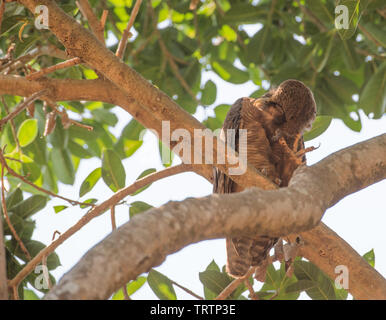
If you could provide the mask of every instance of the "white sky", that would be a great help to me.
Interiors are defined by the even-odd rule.
[[[374,248],[376,260],[375,267],[382,275],[386,277],[386,252],[385,248],[386,236],[384,230],[386,223],[386,205],[385,200],[386,182],[385,180],[344,199],[326,212],[323,221],[349,243],[361,255]],[[210,240],[191,245],[176,253],[169,256],[163,264],[156,269],[182,285],[203,296],[203,288],[197,275],[214,259],[220,267],[225,265],[225,240]],[[320,148],[308,155],[308,163],[313,164],[335,151],[386,132],[386,116],[379,120],[370,120],[361,112],[363,127],[360,133],[353,132],[339,120],[334,120],[326,132],[312,141],[306,143],[307,146],[321,144]],[[188,197],[201,197],[212,193],[212,186],[204,179],[192,173],[185,173],[158,181],[142,193],[132,198],[127,198],[128,202],[142,200],[154,206],[159,206],[171,200],[182,200]],[[56,250],[61,260],[62,266],[53,271],[54,277],[59,278],[78,262],[82,255],[111,232],[111,225],[108,211],[88,224]],[[38,226],[32,238],[50,244],[54,230],[63,232],[78,221],[86,211],[75,208],[69,208],[57,214],[54,213],[53,206],[66,203],[55,199],[41,212],[35,215]],[[143,170],[153,167],[162,170],[158,152],[158,142],[151,133],[146,133],[143,146],[131,157],[123,161],[126,171],[126,185],[131,184]],[[247,96],[257,88],[251,82],[241,85],[234,85],[224,82],[211,72],[203,75],[203,82],[210,78],[218,84],[218,97],[215,105],[222,103],[231,104],[240,97]],[[79,187],[86,176],[94,169],[102,165],[100,160],[95,158],[81,161],[74,187],[61,185],[60,194],[74,199],[78,197]],[[108,198],[113,193],[100,180],[95,188],[82,199],[94,197],[102,201]],[[118,226],[128,221],[129,213],[128,206],[123,205],[116,208],[116,217]],[[157,299],[146,283],[138,292],[133,295],[133,299]],[[114,108],[120,120],[113,132],[118,132],[131,118],[124,110]],[[205,118],[207,110],[200,107],[195,115],[200,120]],[[176,287],[178,299],[190,299],[191,297]],[[175,158],[173,165],[180,163],[179,159]],[[210,116],[213,112],[208,110]]]

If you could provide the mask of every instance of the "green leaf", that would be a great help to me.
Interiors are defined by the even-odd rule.
[[[379,68],[376,73],[372,76],[365,86],[360,96],[359,101],[359,106],[368,116],[370,113],[374,113],[374,118],[380,118],[386,111],[386,62],[384,62]]]
[[[225,23],[238,25],[239,24],[250,24],[260,22],[262,18],[266,16],[267,14],[266,10],[260,8],[260,7],[247,3],[239,2],[231,2],[231,7],[222,18]]]
[[[63,205],[60,205],[52,207],[54,208],[55,213],[58,213],[66,209],[67,208],[69,207],[64,205]]]
[[[24,287],[24,300],[40,300],[40,299],[36,294],[35,292],[29,289],[25,289]]]
[[[236,84],[241,84],[247,82],[249,79],[249,74],[247,71],[241,70],[234,66],[233,64],[226,60],[216,60],[218,61],[213,61],[212,64],[213,69],[220,77],[226,81]]]
[[[170,167],[172,164],[174,156],[174,154],[160,139],[159,142],[159,152],[161,161],[164,167]]]
[[[316,69],[317,72],[321,72],[324,68],[330,56],[331,50],[332,49],[335,37],[335,33],[330,34],[330,32],[326,34],[322,38],[317,45],[316,55],[315,59]]]
[[[84,201],[83,202],[83,203],[88,204],[93,204],[97,203],[98,200],[94,198],[89,198],[91,199],[88,199]],[[84,205],[80,205],[81,210],[82,209],[91,207],[90,206]]]
[[[371,37],[375,39],[383,48],[386,47],[386,38],[384,25],[383,24],[383,28],[372,23],[373,22],[369,22],[363,25],[364,32],[363,30],[363,32],[366,37],[369,37],[365,32],[369,33]]]
[[[21,147],[24,147],[28,145],[34,141],[38,133],[38,127],[37,123],[38,123],[36,119],[26,119],[20,126],[17,133],[17,136]]]
[[[152,268],[148,275],[147,280],[148,283],[153,292],[157,295],[158,298],[162,300],[177,300],[176,294],[173,287],[171,280],[167,277],[159,272],[153,269]]]
[[[129,157],[142,145],[142,141],[139,139],[142,139],[141,134],[145,128],[138,122],[133,118],[125,127],[122,131],[121,135],[118,140],[114,147],[114,148],[118,153],[122,159]]]
[[[59,148],[63,149],[67,148],[69,137],[68,130],[64,129],[60,119],[58,116],[56,119],[56,123],[54,131],[48,136],[48,140],[54,148]]]
[[[155,168],[151,168],[144,170],[137,178],[136,180],[138,180],[148,175],[157,171]],[[150,187],[151,183],[139,189],[130,196],[132,196],[136,195],[143,191],[149,187]]]
[[[334,282],[333,286],[335,293],[337,301],[338,300],[347,300],[348,294],[347,290],[343,289],[345,288],[339,289],[338,290],[335,286],[335,284]]]
[[[209,287],[204,286],[204,295],[206,300],[214,300],[217,296],[217,294],[216,294],[208,288]],[[206,271],[208,270],[212,270],[220,272],[220,268],[219,267],[213,259],[210,264],[207,266]]]
[[[302,279],[304,280],[300,280],[290,285],[286,288],[286,292],[289,293],[295,292],[299,292],[311,289],[315,287],[315,283],[311,280]]]
[[[34,162],[30,162],[26,163],[23,163],[22,166],[22,172],[23,174],[29,181],[34,182],[40,178],[41,174],[41,167],[39,166]]]
[[[53,167],[53,171],[54,171],[59,181],[63,182],[61,183],[72,185],[75,179],[75,171],[71,157],[67,150],[57,148],[53,148],[51,152],[51,159]]]
[[[7,195],[6,200],[6,204],[7,208],[10,208],[14,206],[23,200],[23,194],[20,188],[16,188]],[[0,207],[2,213],[2,206],[1,208]]]
[[[209,270],[211,269],[204,271],[199,273],[199,278],[204,287],[208,289],[217,296],[219,294],[228,286],[231,281],[228,276],[224,273],[220,272],[216,270]]]
[[[220,104],[222,105],[218,105],[214,110],[215,114],[217,119],[222,123],[224,122],[227,114],[231,107],[230,105],[224,104]]]
[[[374,249],[371,249],[371,250],[363,255],[363,258],[373,267],[375,267],[375,256]]]
[[[332,120],[332,116],[317,116],[315,120],[312,125],[312,129],[309,131],[304,133],[304,141],[308,141],[313,139],[317,137],[327,130],[330,125]]]
[[[345,64],[348,68],[349,69],[354,70],[358,69],[361,65],[361,61],[357,54],[353,44],[351,40],[342,40],[340,48],[342,57]]]
[[[46,245],[38,241],[34,240],[30,240],[30,241],[24,243],[25,246],[32,257],[35,257],[39,252],[45,248],[46,248]],[[61,265],[60,262],[59,258],[55,252],[52,252],[47,258],[47,267],[49,270],[53,270],[57,268],[57,267]],[[28,259],[20,248],[21,247],[17,246],[15,251],[15,255],[16,255],[21,259],[24,261],[28,261]]]
[[[338,12],[338,14],[335,14],[335,26],[339,34],[344,41],[349,38],[355,33],[359,21],[363,12],[367,7],[368,1],[346,0],[338,0],[335,6],[342,5],[347,6],[348,12],[348,26],[344,26],[342,25],[344,20],[338,19],[340,15],[343,19],[342,11]],[[343,27],[342,29],[340,26],[341,24]]]
[[[219,34],[227,40],[227,41],[234,42],[237,40],[237,33],[228,25],[224,24],[219,31]]]
[[[102,177],[107,186],[113,191],[115,192],[124,187],[125,186],[126,174],[123,166],[119,156],[114,150],[110,149],[106,149],[103,153],[102,160]]]
[[[301,260],[296,260],[294,263],[294,273],[298,280],[310,280],[316,285],[312,288],[306,290],[307,295],[314,300],[336,300],[335,291],[330,278],[329,278],[316,266],[310,262],[305,261]]]
[[[126,285],[126,290],[129,296],[131,295],[141,288],[146,281],[146,277],[142,276],[141,276],[136,279],[137,280],[131,281]],[[124,295],[122,289],[120,289],[113,295],[112,300],[124,300]]]
[[[99,180],[101,178],[102,174],[102,168],[96,168],[85,178],[80,187],[79,193],[79,197],[81,197],[83,196],[91,190]]]
[[[112,127],[115,126],[118,121],[118,119],[116,115],[108,110],[101,108],[90,111],[92,114],[97,121],[105,123]]]
[[[46,206],[47,201],[47,197],[40,195],[34,195],[29,198],[20,202],[14,206],[9,209],[10,212],[12,212],[12,215],[17,215],[22,218],[25,219],[29,217],[42,209]]]
[[[285,265],[283,262],[280,266],[280,269],[276,270],[272,263],[270,264],[267,269],[265,282],[261,290],[257,294],[265,299],[284,300],[296,300],[300,294],[297,292],[286,292],[286,287],[296,282],[296,278],[293,276],[289,278],[286,274]]]
[[[215,261],[216,260],[212,260],[210,264],[207,266],[206,270],[214,270],[220,272],[220,268],[219,267]]]
[[[74,138],[78,138],[87,141],[87,142],[90,141],[97,139],[99,135],[98,134],[97,132],[93,130],[89,130],[85,128],[72,125],[68,130],[69,134],[72,139]]]
[[[326,81],[328,88],[341,98],[343,102],[347,103],[348,104],[352,104],[354,103],[352,97],[355,94],[360,93],[357,91],[359,91],[355,83],[348,79],[344,77],[340,76],[335,76],[329,75],[324,77]]]
[[[265,26],[256,33],[254,35],[250,40],[247,46],[246,55],[247,59],[249,62],[253,62],[254,64],[259,65],[264,62],[262,53],[267,51],[267,41],[266,41],[269,35],[271,29],[269,25]]]
[[[68,143],[68,148],[71,153],[72,154],[77,157],[83,159],[87,159],[92,157],[92,154],[85,148],[79,144],[73,141],[74,140],[69,140]]]
[[[216,99],[217,92],[217,88],[215,84],[212,80],[208,80],[205,84],[205,85],[202,91],[201,102],[205,105],[210,105],[214,103]]]
[[[153,206],[141,201],[135,201],[130,204],[129,214],[131,218],[140,213],[146,211],[151,208],[153,208]]]

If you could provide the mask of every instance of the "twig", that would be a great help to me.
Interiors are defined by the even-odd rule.
[[[259,298],[257,294],[255,292],[252,285],[249,281],[249,279],[245,279],[244,282],[250,293],[250,296],[252,300],[259,300]]]
[[[200,1],[201,0],[191,0],[189,8],[191,10],[196,10],[197,6]]]
[[[11,168],[8,165],[6,161],[2,151],[0,149],[0,162],[2,166],[2,167],[6,168],[9,174],[21,180],[25,183],[40,191],[49,195],[53,197],[59,198],[71,204],[72,205],[76,205],[89,206],[94,207],[95,205],[94,204],[81,202],[64,197],[47,190],[36,185],[22,176],[17,173]]]
[[[78,0],[80,1],[76,1],[76,4],[80,10],[82,14],[87,20],[89,22],[90,28],[99,41],[100,41],[105,44],[104,35],[104,23],[98,20],[98,19],[94,13],[92,8],[88,0]],[[107,16],[105,17],[104,18],[105,12],[103,12],[102,18],[105,20]]]
[[[328,29],[313,13],[313,12],[306,7],[301,4],[299,0],[297,0],[297,2],[300,8],[304,15],[308,16],[309,20],[313,22],[319,29],[322,32],[327,32],[328,30]]]
[[[122,37],[119,43],[118,48],[116,52],[116,56],[121,59],[122,59],[123,56],[125,51],[128,39],[132,36],[130,30],[134,23],[136,17],[138,13],[142,0],[136,0],[136,2],[133,8],[128,24],[126,28],[123,32]]]
[[[116,228],[115,212],[115,205],[113,205],[110,210],[111,214],[111,218],[112,230],[115,230]]]
[[[145,49],[148,44],[152,39],[156,33],[154,29],[153,31],[142,43],[138,48],[132,51],[131,56],[132,57],[134,58],[137,55],[142,51]]]
[[[115,211],[115,205],[112,205],[110,209],[111,217],[112,230],[113,232],[116,228]],[[121,288],[121,289],[123,293],[125,301],[126,300],[131,300],[130,296],[128,294],[126,284]]]
[[[15,117],[21,112],[30,104],[49,91],[47,90],[49,89],[44,89],[42,90],[37,92],[33,94],[22,102],[10,113],[5,117],[1,119],[0,120],[0,128],[7,122]]]
[[[192,291],[190,289],[186,288],[183,286],[172,280],[170,280],[172,284],[176,285],[178,287],[186,292],[199,300],[204,300],[204,298],[203,298]]]
[[[81,63],[81,59],[77,57],[65,61],[57,64],[43,69],[37,72],[30,74],[26,76],[26,79],[31,80],[35,80],[45,75],[56,71],[62,69],[66,68],[71,67],[80,63]]]
[[[236,288],[245,280],[249,278],[254,272],[256,268],[255,267],[251,267],[247,273],[242,277],[234,280],[217,296],[215,300],[224,300],[231,295]]]
[[[14,140],[15,140],[16,146],[18,153],[21,149],[21,145],[20,147],[19,138],[18,140],[15,126],[13,119],[11,119],[10,122],[11,129]],[[6,102],[4,98],[4,96],[2,96],[2,102],[4,106],[5,110],[7,112],[7,116],[9,114],[9,110]]]
[[[109,11],[107,10],[103,10],[102,15],[100,22],[102,29],[103,30],[104,30],[106,21],[108,14]]]
[[[6,205],[5,195],[4,176],[4,170],[5,166],[1,166],[1,197],[2,195],[1,201],[3,212],[4,218],[8,225],[13,235],[13,236],[18,243],[21,249],[24,253],[29,261],[30,259],[31,261],[31,256],[28,251],[26,247],[24,245],[21,239],[18,235],[9,217]]]
[[[12,288],[13,292],[13,299],[15,300],[19,300],[19,297],[18,290],[17,286],[13,286]]]
[[[57,230],[55,230],[52,237],[52,241],[54,241],[57,234],[58,235],[60,236],[61,234],[61,232]]]
[[[4,74],[9,74],[13,71],[26,65],[25,64],[33,59],[43,55],[47,55],[58,58],[64,60],[68,58],[65,52],[57,48],[53,45],[49,44],[50,45],[41,46],[34,48],[30,51],[24,55],[19,57],[20,58],[15,59],[0,67],[0,71],[5,69]]]
[[[73,235],[94,218],[98,216],[107,210],[113,205],[117,203],[127,196],[130,195],[139,189],[144,187],[156,181],[173,175],[192,170],[193,166],[184,164],[180,164],[146,176],[136,181],[132,185],[120,190],[108,199],[91,209],[75,224],[66,231],[60,237],[38,253],[13,279],[9,281],[9,286],[14,286],[19,284],[35,267],[41,261],[44,256],[47,256],[57,248],[62,243]]]
[[[67,128],[72,124],[88,130],[89,131],[93,131],[94,128],[93,127],[79,122],[69,118],[66,111],[64,110],[65,111],[60,110],[56,103],[51,101],[46,100],[46,102],[55,112],[59,114],[62,118],[62,122],[64,127]],[[64,120],[65,118],[65,121],[63,121]]]
[[[374,54],[366,50],[360,49],[361,48],[356,48],[356,51],[360,54],[366,57],[369,56],[370,56],[375,59],[384,60],[386,60],[386,54],[384,53],[378,54],[380,55]]]
[[[358,22],[358,27],[363,34],[369,39],[378,47],[383,47],[383,45],[371,34],[360,24]]]
[[[202,104],[200,100],[198,99],[189,86],[186,81],[181,75],[179,71],[179,69],[174,59],[174,58],[169,51],[166,46],[159,31],[157,30],[158,37],[159,43],[161,50],[165,56],[171,68],[173,73],[179,81],[180,82],[182,86],[187,92],[198,104]]]

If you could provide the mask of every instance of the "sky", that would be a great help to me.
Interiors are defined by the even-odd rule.
[[[386,204],[385,199],[386,179],[345,198],[327,211],[321,220],[341,236],[361,255],[372,249],[375,249],[375,268],[386,277],[386,236],[384,229],[386,222]],[[156,269],[178,283],[203,296],[203,287],[197,275],[214,259],[221,268],[226,262],[225,240],[219,239],[193,244],[171,255]],[[370,120],[360,111],[363,127],[361,132],[357,133],[348,128],[339,120],[333,120],[328,130],[320,136],[306,143],[306,147],[321,145],[318,149],[308,154],[308,164],[312,165],[334,152],[359,142],[386,132],[386,116],[378,120]],[[136,196],[126,198],[127,202],[144,201],[157,207],[171,200],[183,200],[188,197],[201,197],[212,193],[212,185],[201,177],[193,173],[183,173],[153,183],[148,189]],[[55,250],[63,264],[51,273],[58,279],[70,270],[89,249],[99,242],[111,232],[110,214],[107,212],[93,220]],[[43,210],[34,216],[38,226],[32,237],[49,245],[55,230],[63,232],[77,222],[87,211],[73,207],[55,214],[53,205],[66,204],[56,198]],[[141,172],[149,168],[163,169],[158,152],[158,140],[149,132],[144,135],[144,144],[133,156],[123,161],[126,172],[126,185],[131,184]],[[241,85],[233,85],[221,80],[211,72],[203,74],[203,83],[210,78],[218,84],[218,97],[214,106],[223,103],[231,104],[240,97],[247,96],[257,89],[251,82]],[[60,185],[60,194],[74,199],[78,198],[79,188],[85,177],[94,169],[101,166],[101,160],[92,158],[87,160],[82,160],[78,170],[74,186]],[[114,193],[100,180],[92,191],[82,199],[97,198],[101,202]],[[113,109],[120,121],[113,130],[117,134],[132,117],[123,110],[117,107]],[[117,227],[129,220],[129,205],[121,205],[116,208]],[[133,299],[158,299],[146,283],[141,289],[132,296]],[[202,120],[213,114],[212,110],[199,107],[195,115],[197,119]],[[190,299],[191,297],[179,288],[175,288],[178,299]],[[181,162],[176,156],[173,165]],[[301,298],[308,299],[303,293]]]

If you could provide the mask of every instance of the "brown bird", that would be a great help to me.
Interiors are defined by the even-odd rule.
[[[222,136],[225,141],[227,136],[224,132],[228,129],[234,129],[236,134],[232,147],[238,152],[246,150],[247,161],[268,178],[281,187],[287,186],[294,170],[305,161],[304,153],[313,149],[304,149],[304,144],[302,136],[304,130],[310,127],[316,116],[316,105],[311,90],[298,80],[287,80],[257,99],[249,98],[242,98],[237,100],[230,109],[227,115],[222,128]],[[267,236],[248,237],[243,236],[226,239],[227,257],[227,272],[234,277],[241,277],[245,275],[251,266],[257,266],[262,265],[278,238]],[[243,191],[243,187],[235,183],[227,175],[214,168],[214,176],[213,193],[230,193]],[[238,129],[247,129],[246,145],[240,145],[238,134]]]

